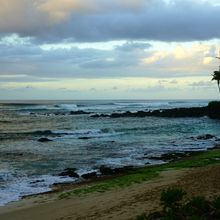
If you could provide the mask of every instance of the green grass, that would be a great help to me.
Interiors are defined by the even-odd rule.
[[[179,161],[173,162],[166,164],[149,167],[141,168],[130,171],[126,174],[122,176],[115,177],[111,179],[106,180],[87,186],[83,186],[77,189],[62,193],[59,195],[59,199],[68,198],[74,195],[81,195],[93,192],[103,192],[115,188],[123,187],[128,186],[135,183],[139,183],[150,180],[159,176],[159,173],[168,169],[178,169],[198,167],[202,167],[216,163],[220,163],[220,149],[216,150],[213,150],[201,153],[197,155]]]
[[[180,169],[185,168],[202,167],[213,164],[218,163],[220,162],[220,149],[216,149],[218,150],[212,150],[205,152],[201,153],[197,155],[183,160],[171,163],[166,165],[166,167],[171,168]]]

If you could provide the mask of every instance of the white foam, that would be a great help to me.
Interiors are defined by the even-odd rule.
[[[116,105],[128,107],[158,107],[166,105],[170,105],[169,104],[168,102],[137,102],[125,103],[127,102],[123,103],[117,102],[118,103],[113,103]]]
[[[142,166],[146,164],[146,162],[147,162],[151,161],[147,159],[139,160],[135,158],[130,157],[132,156],[126,156],[128,157],[114,158],[103,158],[103,159],[98,161],[97,164],[97,166],[101,165],[105,165],[110,167],[115,168],[127,166]]]
[[[96,111],[99,110],[101,111],[112,110],[110,111],[118,109],[123,108],[123,106],[107,105],[95,105],[93,106],[81,107],[80,110]]]
[[[67,134],[72,135],[70,134],[74,135],[78,135],[91,134],[95,134],[103,132],[99,129],[81,129],[79,130],[60,130],[52,131],[52,133],[57,134]]]
[[[124,133],[122,132],[115,132],[114,130],[107,132],[103,132],[102,130],[98,129],[83,129],[79,130],[61,130],[53,131],[54,134],[58,134],[65,135],[61,138],[76,138],[85,137],[89,138],[102,137],[109,137],[114,136],[121,135]],[[56,137],[55,139],[57,139]]]
[[[81,175],[86,174],[94,172],[98,173],[99,171],[99,169],[93,169],[90,167],[82,167],[84,168],[79,168],[77,171],[77,173],[79,176],[83,176]]]
[[[56,105],[60,108],[66,110],[78,110],[78,106],[75,104],[58,104],[60,105]]]
[[[191,101],[186,101],[182,100],[184,101],[155,101],[137,102],[115,102],[114,105],[119,106],[121,106],[129,108],[147,108],[151,109],[166,108],[184,107],[199,107],[206,106],[208,103],[208,101],[197,101],[199,100]]]
[[[64,177],[45,175],[43,175],[37,178],[31,178],[31,179],[26,177],[18,178],[12,182],[12,181],[8,182],[6,186],[0,186],[0,206],[3,206],[8,203],[11,202],[20,200],[23,196],[31,195],[45,192],[52,191],[51,190],[50,186],[55,183],[61,183],[73,181],[76,179],[68,177]]]

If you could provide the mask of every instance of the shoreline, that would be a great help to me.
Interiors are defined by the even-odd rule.
[[[156,160],[161,161],[163,157],[166,158],[161,164],[150,164],[143,166],[139,167],[131,166],[128,167],[126,166],[119,168],[121,171],[114,173],[106,175],[94,176],[91,178],[78,180],[78,181],[55,183],[50,186],[50,191],[28,195],[22,196],[20,200],[16,201],[13,201],[9,203],[4,205],[3,207],[8,205],[9,204],[14,202],[18,202],[24,199],[44,195],[48,195],[56,193],[64,192],[65,191],[77,189],[85,186],[97,184],[102,182],[105,181],[111,180],[118,177],[125,176],[131,172],[137,172],[142,169],[148,169],[161,166],[162,165],[166,165],[174,163],[172,162],[177,162],[182,160],[186,160],[193,156],[199,155],[199,154],[207,152],[218,149],[220,149],[220,145],[218,145],[213,147],[206,149],[208,150],[192,151],[172,152],[163,154],[159,157],[156,158]]]
[[[213,149],[200,154],[163,165],[159,165],[146,168],[139,168],[126,174],[118,176],[112,176],[104,180],[102,179],[85,183],[73,188],[75,186],[69,186],[69,190],[62,185],[59,191],[54,191],[36,195],[29,196],[17,202],[14,202],[0,208],[0,219],[4,220],[5,219],[29,219],[24,216],[28,216],[34,219],[84,219],[76,217],[76,213],[85,217],[85,213],[88,217],[91,213],[87,208],[96,205],[93,203],[100,200],[103,202],[111,198],[111,204],[104,204],[107,206],[112,205],[114,206],[112,197],[121,195],[120,199],[123,200],[130,195],[132,199],[131,191],[139,194],[142,190],[146,189],[154,192],[155,196],[157,195],[156,203],[149,211],[153,211],[157,208],[159,208],[158,200],[159,192],[155,192],[156,187],[161,187],[163,188],[176,183],[182,178],[184,179],[186,175],[190,175],[194,180],[193,184],[198,185],[202,180],[193,178],[195,173],[206,172],[205,176],[214,175],[212,170],[215,170],[217,177],[220,166],[218,159],[220,159],[220,149]],[[115,180],[119,181],[127,176],[127,184],[106,188],[106,190],[98,190],[95,186],[108,182],[114,182]],[[144,172],[148,176],[147,170],[151,172],[156,172],[158,175],[151,175],[146,179],[138,179],[140,174]],[[208,187],[209,190],[214,191],[220,195],[220,189],[216,190],[220,187]],[[60,200],[60,195],[71,192],[75,190],[81,190],[81,192],[67,194]],[[143,206],[140,206],[135,213],[137,214],[141,214],[143,210]],[[40,213],[44,213],[43,216],[32,217],[36,211]],[[134,181],[129,182],[128,176],[135,176]],[[72,217],[68,218],[61,217],[69,213],[71,212]],[[64,206],[69,208],[64,212],[59,209]],[[217,179],[213,180],[208,183],[216,185]],[[99,209],[103,206],[99,203],[96,208]],[[58,210],[54,213],[48,213],[52,210]],[[210,196],[214,196],[214,192],[210,192]],[[188,185],[186,186],[191,190],[192,186]],[[103,219],[98,217],[96,214],[96,219]],[[86,192],[86,191],[89,187],[90,191]],[[113,201],[117,204],[117,199]],[[114,212],[118,212],[113,207]],[[125,219],[123,214],[121,219]],[[136,203],[139,203],[138,198]],[[90,219],[95,219],[92,216]],[[206,192],[208,196],[207,189]]]
[[[197,151],[175,151],[175,150],[156,156],[145,154],[139,160],[145,160],[146,158],[154,160],[155,163],[150,164],[146,164],[142,166],[126,166],[119,168],[113,168],[109,166],[103,165],[97,167],[95,176],[93,175],[87,178],[86,179],[82,178],[84,174],[83,175],[79,174],[75,168],[67,168],[60,172],[64,173],[68,169],[73,170],[74,174],[76,174],[80,177],[77,179],[70,180],[67,182],[63,182],[48,185],[47,191],[42,192],[42,191],[38,193],[37,191],[31,194],[27,194],[19,198],[15,198],[14,201],[11,198],[9,202],[6,197],[6,201],[3,200],[4,206],[8,204],[15,201],[19,201],[23,198],[34,197],[32,196],[38,195],[51,194],[60,192],[66,190],[77,189],[81,187],[85,186],[89,184],[95,184],[106,180],[110,180],[124,175],[130,172],[135,172],[141,169],[150,168],[156,167],[162,164],[166,164],[175,161],[181,160],[190,157],[190,156],[200,154],[198,153],[209,151],[216,148],[216,146],[218,143],[219,139],[215,136],[208,134],[197,136],[189,137],[196,139],[201,140],[200,139],[205,141],[211,139],[216,142],[215,145],[208,145],[206,149]],[[111,173],[104,174],[100,174],[99,169],[103,166]],[[60,177],[69,178],[67,174],[67,176],[59,175],[62,173],[58,173],[58,174],[52,177]],[[40,179],[36,178],[32,183],[44,182]],[[84,175],[90,175],[89,171]],[[160,162],[163,161],[163,163]]]
[[[150,164],[143,166],[139,167],[131,166],[125,166],[120,168],[117,172],[105,175],[101,175],[93,176],[91,178],[78,180],[67,182],[65,182],[55,183],[50,186],[50,190],[44,192],[27,195],[22,196],[19,200],[12,201],[2,206],[0,206],[0,208],[4,208],[4,207],[9,205],[12,203],[20,202],[24,199],[34,198],[35,197],[54,194],[57,193],[61,193],[65,191],[72,190],[77,190],[81,188],[85,187],[89,185],[93,185],[101,183],[104,181],[109,181],[116,178],[125,176],[131,172],[138,172],[143,169],[152,169],[165,165],[165,166],[171,164],[175,162],[187,160],[194,156],[196,156],[202,153],[204,153],[212,151],[218,149],[220,149],[220,145],[217,144],[212,147],[208,148],[206,149],[208,150],[192,151],[188,151],[176,152],[174,151],[169,153],[165,153],[160,156],[155,158],[156,160],[161,161],[163,160],[164,163],[154,164]],[[114,171],[114,168],[107,167],[105,168],[112,169],[109,171]],[[90,174],[90,171],[89,173],[86,174]],[[67,177],[69,176],[64,176]]]

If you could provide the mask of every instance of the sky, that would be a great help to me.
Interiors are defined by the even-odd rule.
[[[89,0],[0,0],[0,100],[33,99],[67,99],[71,100],[82,99],[218,99],[219,95],[216,82],[211,81],[211,73],[219,68],[220,61],[215,58],[219,54],[220,44],[220,0],[214,0]]]

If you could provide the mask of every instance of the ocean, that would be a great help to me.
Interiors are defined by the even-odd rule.
[[[37,101],[19,102],[13,103],[8,101],[0,104],[0,206],[4,205],[10,202],[18,200],[23,196],[49,191],[51,190],[51,185],[55,183],[78,181],[78,179],[57,175],[66,168],[76,168],[79,175],[94,171],[98,172],[100,165],[105,165],[111,167],[136,166],[137,167],[154,165],[165,161],[152,159],[152,157],[162,155],[163,153],[176,152],[205,150],[212,147],[219,142],[220,134],[220,122],[207,117],[195,118],[165,118],[153,117],[137,118],[133,117],[113,118],[106,117],[94,118],[90,116],[99,113],[109,114],[116,112],[163,109],[182,107],[200,107],[208,105],[208,100],[157,100],[153,101],[141,100],[109,100],[105,101]],[[197,138],[199,135],[211,134],[216,137],[206,140]],[[39,142],[38,140],[43,137],[50,139],[50,142]],[[79,111],[81,114],[74,114]]]

